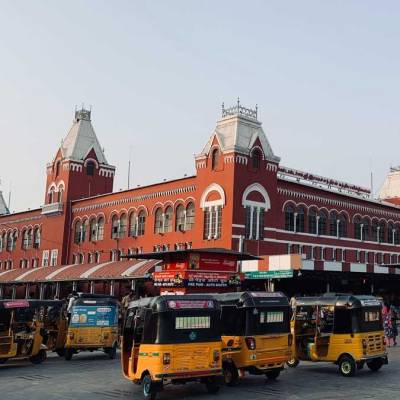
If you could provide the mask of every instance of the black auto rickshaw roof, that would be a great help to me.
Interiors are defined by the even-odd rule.
[[[37,308],[46,306],[49,307],[62,307],[65,302],[60,300],[48,300],[26,299],[4,299],[0,301],[0,309],[33,308]]]
[[[287,298],[283,293],[279,292],[255,292],[248,291],[244,292],[235,292],[216,294],[213,296],[223,305],[236,305],[240,307],[258,307],[265,306],[263,307],[290,306]]]
[[[186,295],[164,295],[144,298],[130,302],[127,309],[138,308],[150,308],[156,313],[161,312],[182,310],[185,309],[219,309],[219,302],[215,299],[213,295],[207,294],[190,294]]]
[[[376,297],[368,295],[335,294],[326,293],[325,295],[317,297],[304,297],[296,298],[296,306],[317,306],[315,305],[325,306],[329,305],[337,307],[353,308],[357,308],[377,306],[381,306],[381,303]]]

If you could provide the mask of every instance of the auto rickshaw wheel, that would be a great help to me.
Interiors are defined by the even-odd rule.
[[[219,391],[220,387],[215,376],[211,376],[213,377],[208,377],[206,380],[206,389],[209,394],[215,394]]]
[[[239,377],[238,370],[232,363],[227,363],[223,365],[223,371],[224,381],[227,386],[235,386],[237,385],[239,381]]]
[[[117,346],[115,343],[114,346],[110,348],[107,348],[105,351],[109,358],[110,359],[115,359],[116,357],[117,350]]]
[[[64,348],[64,357],[66,361],[70,361],[72,359],[74,352],[74,350],[70,348],[66,348],[65,350]]]
[[[267,378],[273,380],[277,379],[280,374],[281,370],[277,368],[266,372],[265,374]]]
[[[142,380],[143,394],[145,398],[145,399],[154,400],[156,399],[156,394],[157,394],[154,382],[152,380],[150,375],[146,374],[143,378]]]
[[[354,376],[356,372],[357,367],[355,362],[352,357],[348,356],[345,356],[341,357],[338,364],[339,364],[339,368],[340,372],[342,375],[347,377]]]
[[[287,366],[291,368],[294,368],[298,366],[299,364],[299,360],[295,358],[291,358],[293,359],[288,360],[286,363]]]
[[[46,360],[47,356],[46,350],[42,349],[40,350],[39,350],[38,354],[35,355],[30,357],[29,360],[34,364],[39,364]]]
[[[58,356],[60,357],[64,357],[65,353],[65,349],[63,348],[59,348],[61,349],[56,349],[55,351]]]
[[[377,372],[383,365],[383,360],[379,358],[375,358],[367,362],[367,365],[370,370],[374,372]]]

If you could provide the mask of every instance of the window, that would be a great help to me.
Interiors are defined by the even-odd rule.
[[[385,227],[386,229],[385,223],[381,222],[378,227],[378,241],[379,243],[383,243],[385,240]]]
[[[219,151],[218,149],[214,149],[212,152],[211,159],[212,157],[212,170],[216,170],[218,168],[219,160]]]
[[[308,232],[312,234],[316,234],[317,232],[317,214],[315,210],[310,210],[308,216]]]
[[[320,212],[319,214],[318,223],[318,234],[321,235],[326,235],[327,231],[327,216],[324,212]]]
[[[185,209],[183,205],[181,203],[176,209],[176,225],[175,230],[178,231],[185,231]]]
[[[211,320],[210,316],[184,316],[182,317],[175,317],[175,329],[179,330],[190,329],[208,329],[210,328]]]
[[[253,169],[259,169],[261,164],[261,154],[259,150],[257,149],[253,151],[252,156],[252,165]]]
[[[365,311],[364,314],[364,321],[367,322],[375,322],[380,320],[380,314],[379,310],[375,310],[377,311]]]
[[[95,261],[96,263],[100,263],[100,252],[96,252],[95,255]]]
[[[347,221],[346,217],[342,214],[340,216],[339,214],[338,231],[338,236],[341,237],[347,237]]]
[[[338,226],[337,222],[338,218],[336,213],[334,212],[333,211],[330,215],[329,222],[329,235],[332,236],[338,236]]]
[[[145,233],[145,222],[146,218],[145,213],[143,210],[139,213],[138,218],[138,223],[137,236],[143,236]]]
[[[376,221],[374,221],[372,222],[371,231],[371,239],[372,241],[377,242],[378,240],[378,226]]]
[[[43,267],[47,267],[49,264],[49,250],[45,250],[43,251],[42,260],[42,265]]]
[[[356,250],[356,261],[359,262],[361,261],[361,255],[359,250]]]
[[[354,238],[360,240],[362,239],[362,225],[360,219],[356,218],[354,221]]]
[[[365,218],[362,222],[362,231],[361,240],[368,241],[370,238],[370,225],[368,220],[366,219]]]
[[[120,220],[119,220],[117,215],[114,215],[112,218],[112,228],[111,235],[112,239],[117,239],[119,238],[120,224]]]
[[[31,245],[29,241],[29,234],[28,230],[24,230],[22,234],[22,249],[26,250],[26,249],[30,248]]]
[[[129,221],[129,236],[131,237],[135,237],[137,236],[138,222],[137,216],[135,212],[133,212],[130,214]]]
[[[58,253],[58,249],[54,249],[51,251],[50,266],[55,266],[57,265]]]
[[[103,240],[104,236],[104,225],[105,221],[103,217],[101,217],[98,219],[97,226],[97,240],[99,241]]]
[[[194,226],[195,218],[195,208],[194,203],[191,202],[187,205],[186,210],[186,219],[185,230],[192,230]]]
[[[163,233],[163,213],[161,208],[158,208],[155,213],[155,220],[154,229],[154,233],[159,234],[159,233]]]
[[[120,218],[119,239],[120,238],[122,238],[126,236],[127,230],[127,216],[126,214],[122,214]]]
[[[82,223],[82,226],[81,231],[82,229],[81,236],[81,242],[85,242],[87,233],[89,227],[89,223],[88,220],[84,220]]]
[[[61,184],[58,189],[58,202],[61,203],[63,198],[64,187]]]
[[[75,244],[77,244],[81,243],[81,239],[82,225],[80,221],[77,221],[75,225],[74,234],[74,240]]]
[[[1,236],[0,234],[0,252],[2,252],[4,250],[6,241],[5,240],[5,234],[4,232]]]
[[[394,236],[393,234],[394,228],[392,224],[390,224],[388,225],[387,234],[387,243],[392,243],[392,245],[394,240]]]
[[[86,174],[89,176],[93,176],[94,174],[95,167],[95,163],[92,161],[88,161],[86,167]]]
[[[218,239],[221,237],[222,215],[222,206],[213,206],[211,207],[206,207],[204,210],[204,227],[203,238],[209,240],[214,239]]]
[[[289,205],[285,207],[285,230],[290,231],[294,231],[294,210],[292,206]]]
[[[55,176],[58,177],[60,172],[60,168],[61,162],[59,161],[57,161],[55,165]]]
[[[96,242],[97,240],[98,231],[98,227],[97,222],[95,218],[92,218],[90,221],[90,235],[89,240],[92,242]]]
[[[398,226],[396,226],[393,234],[394,240],[394,244],[396,245],[400,244],[400,230]]]
[[[7,251],[11,252],[11,251],[15,250],[16,246],[16,243],[18,235],[17,231],[12,231],[14,232],[9,232],[7,236]]]
[[[265,212],[264,208],[260,207],[252,206],[246,206],[245,211],[245,239],[252,239],[256,240],[263,239],[264,227],[264,216]]]
[[[48,203],[51,204],[54,202],[55,198],[55,188],[53,187],[51,187],[49,192],[48,195]]]
[[[164,216],[164,223],[163,232],[170,232],[172,231],[173,215],[173,210],[171,206],[168,206],[165,211]]]
[[[41,239],[41,235],[40,228],[36,227],[38,228],[34,228],[33,237],[33,247],[37,249],[40,247]]]
[[[303,208],[301,207],[300,207],[297,212],[296,219],[296,232],[305,232],[305,212]]]

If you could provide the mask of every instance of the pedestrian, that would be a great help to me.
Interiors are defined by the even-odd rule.
[[[383,306],[382,315],[384,332],[388,346],[389,347],[390,347],[393,337],[392,316],[392,314],[390,306],[386,301]]]
[[[128,294],[122,298],[122,302],[121,302],[123,310],[125,311],[128,307],[130,302],[134,300],[135,294],[133,290],[130,290]]]
[[[67,315],[68,321],[69,322],[70,322],[72,309],[73,305],[73,304],[75,300],[78,296],[78,295],[77,291],[74,290],[68,297]]]
[[[392,304],[391,308],[390,306],[391,312],[391,317],[392,329],[393,345],[396,346],[397,344],[397,339],[398,333],[397,322],[398,316],[396,307]]]

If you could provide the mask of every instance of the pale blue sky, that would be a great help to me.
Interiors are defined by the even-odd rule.
[[[400,64],[400,3],[393,1],[188,1],[8,1],[0,0],[0,176],[4,193],[12,182],[12,211],[41,206],[44,196],[45,168],[71,125],[75,104],[93,105],[93,124],[109,162],[117,166],[115,189],[126,188],[129,147],[132,146],[133,185],[180,177],[194,172],[193,154],[200,152],[220,115],[220,102],[230,105],[239,95],[244,106],[259,104],[260,118],[275,153],[281,157],[284,165],[368,186],[370,170],[374,172],[376,189],[380,186],[390,166],[400,164],[399,146]]]

